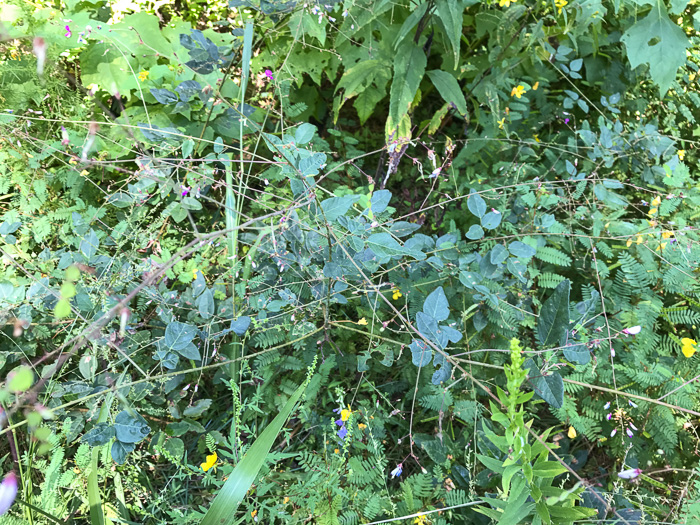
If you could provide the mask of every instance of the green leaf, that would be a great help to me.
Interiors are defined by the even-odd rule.
[[[540,397],[553,407],[558,409],[562,407],[563,403],[564,389],[562,376],[557,372],[551,374],[546,376],[541,376],[536,379],[533,389]]]
[[[418,23],[425,15],[427,10],[431,4],[430,2],[425,2],[414,10],[406,19],[402,25],[393,43],[393,48],[396,50],[403,41],[406,36]]]
[[[665,6],[661,0],[657,0],[647,16],[633,25],[626,31],[621,40],[625,44],[631,67],[635,68],[644,63],[649,64],[649,71],[652,78],[659,87],[662,98],[670,87],[675,78],[677,69],[686,63],[686,48],[690,46],[689,39],[681,28],[669,19]]]
[[[536,249],[520,241],[513,241],[508,245],[508,249],[513,256],[523,258],[528,258],[534,256],[536,252]]]
[[[194,326],[175,321],[168,324],[165,332],[164,343],[167,348],[177,351],[183,350],[193,340],[197,333],[197,328]]]
[[[502,214],[496,211],[492,211],[481,217],[481,224],[484,228],[488,230],[492,230],[496,228],[500,225],[502,218]]]
[[[305,389],[306,384],[302,384],[293,394],[279,413],[254,442],[243,458],[236,466],[226,482],[220,490],[204,517],[200,525],[232,525],[237,519],[236,510],[257,477],[274,442],[282,427]]]
[[[116,439],[123,443],[138,443],[146,437],[150,431],[150,428],[143,417],[134,412],[130,413],[125,410],[116,415],[114,426],[115,434]]]
[[[467,204],[468,208],[470,212],[474,215],[479,218],[483,217],[486,211],[487,207],[486,203],[482,197],[477,193],[473,189],[468,197]]]
[[[417,45],[411,40],[407,40],[400,45],[394,61],[394,73],[390,93],[390,106],[389,111],[391,120],[395,123],[399,123],[408,112],[409,106],[413,101],[423,76],[427,62],[426,56],[422,46]]]
[[[197,305],[199,313],[204,319],[208,319],[212,317],[214,313],[215,309],[214,300],[213,294],[211,290],[207,288],[197,300]]]
[[[451,45],[454,54],[455,70],[459,62],[460,45],[461,41],[463,25],[463,9],[461,0],[436,0],[437,12],[439,18],[442,22],[446,30],[448,39]]]
[[[99,240],[94,230],[90,228],[90,230],[80,244],[80,250],[85,257],[88,261],[94,257],[100,244]]]
[[[70,304],[70,300],[65,298],[61,298],[63,299],[58,300],[54,308],[54,317],[57,319],[61,319],[70,316],[71,312]]]
[[[545,347],[550,346],[558,346],[563,344],[569,324],[569,305],[570,281],[564,279],[555,289],[553,293],[544,303],[540,312],[538,323],[538,339],[541,345]]]
[[[81,442],[87,444],[92,447],[100,446],[106,444],[116,435],[114,427],[104,422],[101,422],[96,424],[93,428],[82,436]]]
[[[553,478],[567,471],[567,469],[559,463],[555,461],[543,461],[535,464],[532,470],[534,475],[539,477],[546,478]]]
[[[425,300],[423,306],[423,312],[432,317],[438,321],[444,321],[449,315],[449,305],[446,296],[442,287],[437,287]]]
[[[370,208],[374,214],[378,214],[384,212],[388,206],[392,196],[392,193],[388,190],[378,190],[372,193],[370,204]]]
[[[389,257],[400,255],[404,255],[407,251],[388,233],[384,232],[371,235],[366,242],[368,247],[380,258]]]
[[[183,410],[183,415],[187,417],[195,418],[200,416],[210,407],[212,403],[212,399],[200,399],[193,405],[188,407]]]
[[[331,197],[321,202],[321,207],[324,213],[326,220],[330,222],[334,221],[341,216],[345,215],[352,205],[359,197],[357,196],[345,196],[343,197]]]
[[[304,123],[295,129],[295,140],[297,144],[305,144],[311,141],[314,136],[316,132],[316,127],[313,125],[308,123]]]
[[[8,374],[7,387],[10,392],[19,393],[27,391],[32,386],[34,379],[34,374],[30,366],[22,365],[13,370]]]
[[[111,455],[114,461],[118,464],[122,465],[126,460],[127,455],[135,449],[135,444],[131,443],[124,443],[117,440],[113,444],[111,450]]]
[[[453,105],[460,115],[466,115],[468,110],[466,100],[460,86],[453,75],[441,70],[431,70],[426,73],[444,100]]]

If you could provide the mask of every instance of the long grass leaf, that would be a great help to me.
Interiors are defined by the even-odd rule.
[[[294,393],[280,412],[258,437],[242,459],[237,465],[213,502],[202,521],[200,525],[231,525],[236,519],[235,513],[239,505],[254,482],[266,458],[280,431],[306,387],[305,382]]]

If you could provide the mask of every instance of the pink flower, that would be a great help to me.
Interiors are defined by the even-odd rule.
[[[636,468],[634,469],[629,469],[622,471],[618,473],[618,477],[622,479],[634,479],[640,475],[642,471],[641,470],[641,469]]]
[[[182,197],[188,196],[187,195],[191,189],[183,185],[181,185],[182,193],[181,192]]]
[[[11,470],[4,478],[0,486],[0,515],[5,514],[11,507],[14,501],[18,491],[17,475]]]
[[[72,33],[69,25],[67,25],[65,26],[66,32],[65,37],[70,38],[72,35]]]
[[[273,81],[275,79],[271,70],[267,69],[264,73],[266,77],[267,77],[269,81]]]

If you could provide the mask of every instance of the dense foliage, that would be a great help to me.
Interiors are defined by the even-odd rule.
[[[0,5],[0,254],[0,345],[3,471],[18,473],[18,498],[1,523],[316,523],[321,525],[383,523],[452,524],[699,523],[698,437],[700,411],[696,343],[700,311],[699,181],[696,166],[700,10],[695,1],[348,0],[326,5],[278,0],[215,2],[16,1]]]

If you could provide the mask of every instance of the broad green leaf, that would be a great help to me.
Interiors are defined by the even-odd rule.
[[[114,425],[115,435],[116,439],[123,443],[138,443],[146,437],[150,431],[150,428],[143,417],[135,413],[124,410],[116,416]]]
[[[373,193],[371,197],[370,204],[371,209],[374,214],[382,213],[387,208],[392,196],[391,192],[387,190],[378,190]]]
[[[305,144],[311,141],[316,132],[316,127],[313,125],[308,123],[304,123],[295,129],[295,140],[297,144]]]
[[[109,442],[116,434],[114,427],[104,422],[99,422],[92,429],[84,434],[81,439],[81,442],[85,443],[92,447],[100,446]]]
[[[449,315],[449,305],[446,296],[442,287],[438,287],[429,295],[428,295],[423,304],[423,312],[427,314],[438,321],[444,321]]]
[[[19,393],[27,391],[32,386],[34,379],[34,374],[30,366],[22,365],[13,370],[8,374],[7,387],[10,392]]]
[[[685,33],[677,24],[670,20],[663,2],[657,0],[647,16],[633,25],[626,31],[621,40],[625,44],[631,67],[635,68],[644,63],[648,64],[651,77],[658,86],[662,97],[666,94],[675,78],[678,68],[684,65],[686,61],[686,48],[690,46],[689,40]]]
[[[523,258],[528,258],[534,256],[536,252],[536,249],[520,241],[513,241],[508,245],[508,249],[513,256]]]
[[[251,323],[251,318],[247,316],[243,316],[231,321],[230,330],[240,337],[244,335],[248,329]]]
[[[437,12],[438,17],[442,22],[446,30],[448,38],[452,48],[454,56],[455,70],[459,61],[460,46],[463,27],[463,5],[462,0],[436,0]]]
[[[187,417],[194,418],[201,416],[211,405],[213,401],[210,399],[200,399],[193,405],[188,407],[183,410],[183,415]]]
[[[80,249],[82,253],[88,261],[94,257],[100,244],[99,240],[94,230],[90,229],[88,233],[80,243]]]
[[[538,325],[538,338],[540,345],[544,347],[553,346],[559,346],[563,343],[567,329],[569,325],[569,305],[570,281],[564,279],[555,289],[553,293],[544,303],[539,314]]]
[[[359,197],[355,196],[346,196],[342,197],[331,197],[321,202],[321,206],[326,220],[330,222],[334,221],[339,217],[345,215],[352,205]]]
[[[413,102],[420,83],[423,77],[427,61],[423,47],[416,44],[411,40],[407,40],[400,45],[394,61],[394,73],[390,93],[390,104],[389,113],[392,121],[397,124],[408,113],[409,105]]]
[[[199,525],[232,525],[237,519],[236,510],[257,477],[274,442],[282,427],[305,389],[306,384],[302,384],[293,394],[280,412],[258,437],[242,459],[237,465],[219,492]]]
[[[164,343],[167,348],[172,350],[179,351],[183,349],[193,340],[197,333],[197,328],[194,326],[175,321],[168,324],[165,332]]]
[[[500,225],[502,218],[502,214],[496,211],[492,211],[484,215],[481,219],[481,223],[482,227],[488,230],[492,230],[496,228]]]
[[[533,390],[544,400],[553,407],[558,409],[562,407],[563,403],[564,389],[563,380],[561,376],[557,371],[549,375],[538,377],[534,383]]]
[[[426,345],[423,341],[413,340],[410,346],[410,349],[412,353],[412,361],[415,366],[419,367],[425,366],[431,362],[432,356],[432,352],[431,348]]]
[[[197,301],[198,312],[204,319],[208,319],[212,317],[215,311],[214,298],[213,294],[211,290],[207,288],[200,296]]]
[[[414,9],[412,12],[406,19],[402,25],[394,41],[393,45],[394,49],[397,49],[408,33],[412,30],[425,15],[427,10],[431,4],[430,2],[426,2]]]
[[[384,232],[371,235],[366,242],[367,246],[379,257],[389,257],[406,254],[406,250],[388,233]]]
[[[470,212],[479,218],[483,217],[486,212],[487,206],[485,201],[479,194],[472,190],[467,200],[467,205]]]
[[[135,449],[135,443],[126,443],[116,440],[113,444],[111,448],[111,455],[113,459],[116,463],[121,465],[125,463],[127,455]]]
[[[463,116],[467,114],[467,103],[461,88],[453,75],[441,70],[431,70],[426,73],[444,100],[449,104],[453,105],[459,114]]]

